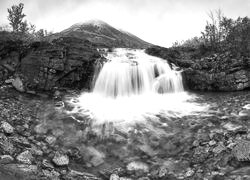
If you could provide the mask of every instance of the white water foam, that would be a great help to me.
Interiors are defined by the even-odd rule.
[[[121,125],[128,124],[132,124],[138,122],[143,122],[148,118],[152,118],[157,119],[156,114],[163,114],[166,116],[177,116],[179,117],[192,114],[205,109],[197,103],[191,102],[195,97],[184,91],[181,73],[180,71],[173,70],[165,60],[145,54],[142,50],[115,49],[113,52],[109,53],[106,58],[109,60],[103,67],[99,74],[94,87],[93,92],[81,94],[74,103],[75,108],[70,113],[78,113],[93,119],[93,123],[100,124],[110,122]]]

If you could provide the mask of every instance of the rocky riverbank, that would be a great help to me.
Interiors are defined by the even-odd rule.
[[[185,83],[189,89],[193,90],[212,91],[234,91],[248,89],[250,88],[250,57],[232,54],[231,52],[217,53],[210,55],[197,56],[197,52],[193,49],[177,48],[165,48],[154,46],[145,50],[147,53],[154,56],[160,57],[167,60],[171,63],[173,63],[180,67],[184,69],[183,75],[185,79]]]
[[[36,91],[43,91],[54,90],[57,88],[73,87],[82,89],[83,88],[89,89],[97,66],[102,56],[99,54],[95,45],[88,41],[72,37],[63,37],[56,39],[51,42],[42,41],[40,42],[28,42],[21,39],[17,40],[10,37],[6,37],[11,35],[7,34],[0,39],[0,84],[7,83],[12,83],[19,91],[32,93],[36,93]]]
[[[58,92],[51,98],[43,98],[32,95],[22,94],[9,87],[0,87],[0,119],[1,123],[0,142],[0,173],[7,179],[13,180],[22,179],[86,179],[90,180],[105,179],[115,180],[184,179],[225,179],[229,180],[249,178],[249,162],[250,136],[248,120],[250,116],[250,96],[249,92],[197,94],[196,102],[205,105],[210,104],[208,111],[180,118],[176,117],[167,117],[162,114],[158,114],[159,122],[149,118],[147,126],[139,123],[126,133],[117,129],[113,129],[111,124],[105,127],[101,134],[95,128],[91,128],[90,116],[70,116],[64,113],[64,110],[73,108],[67,102],[68,98],[79,93],[71,91]],[[150,123],[157,131],[150,128]]]

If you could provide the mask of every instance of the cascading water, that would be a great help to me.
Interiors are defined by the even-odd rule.
[[[170,66],[166,60],[148,55],[142,50],[120,49],[116,49],[112,52],[108,52],[106,58],[108,60],[103,66],[97,77],[92,93],[84,93],[74,101],[75,107],[71,113],[77,113],[84,116],[88,116],[94,123],[99,124],[110,122],[122,125],[145,121],[148,117],[157,119],[157,114],[164,114],[167,116],[178,116],[199,110],[199,108],[196,104],[188,102],[192,97],[184,91],[182,80],[181,71],[176,71],[174,65]]]
[[[147,55],[141,50],[131,50],[117,49],[113,52],[108,54],[106,58],[111,61],[106,63],[100,73],[95,85],[93,93],[100,94],[107,97],[114,97],[127,96],[138,95],[148,93],[160,93],[179,92],[183,91],[182,78],[180,72],[172,70],[167,62],[162,60],[158,58]]]

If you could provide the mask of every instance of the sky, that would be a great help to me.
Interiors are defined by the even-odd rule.
[[[224,15],[231,18],[243,17],[246,16],[250,17],[250,0],[0,0],[0,25],[8,24],[7,15],[8,15],[7,8],[10,8],[14,4],[24,3],[24,14],[26,14],[26,20],[36,25],[37,29],[46,29],[50,31],[58,32],[67,28],[76,23],[82,22],[93,19],[100,19],[115,27],[129,32],[139,37],[144,40],[154,44],[166,47],[171,46],[174,42],[189,39],[192,37],[201,35],[201,31],[203,31],[207,20],[209,20],[208,13],[215,10],[221,9]]]

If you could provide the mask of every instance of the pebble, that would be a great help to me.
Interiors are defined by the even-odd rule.
[[[39,125],[35,126],[34,130],[36,134],[44,134],[49,130],[47,129],[45,124],[37,124]]]
[[[186,177],[190,177],[194,175],[195,172],[193,172],[195,171],[190,168],[188,168],[188,170],[185,174]]]
[[[104,163],[104,161],[102,157],[98,156],[93,156],[95,157],[91,158],[90,163],[95,167],[100,165]]]
[[[135,171],[142,170],[144,172],[149,172],[149,168],[147,164],[142,162],[136,161],[134,161],[130,163],[127,165],[127,170],[130,171]]]
[[[110,179],[108,180],[120,180],[119,176],[115,174],[111,174]]]
[[[56,137],[52,136],[47,136],[45,140],[47,143],[51,145],[55,143],[56,141]]]
[[[43,159],[42,164],[42,166],[46,168],[53,169],[54,168],[53,164],[50,163],[47,159]]]
[[[67,155],[59,153],[60,152],[56,152],[54,158],[51,160],[58,166],[64,166],[69,164],[69,157]]]
[[[226,148],[221,142],[219,145],[218,143],[218,147],[217,145],[213,150],[214,153],[218,154],[227,149]]]
[[[7,122],[3,121],[1,125],[1,127],[6,134],[12,134],[14,132],[14,128]]]
[[[22,78],[16,77],[16,80],[15,78],[13,82],[12,80],[12,84],[15,89],[20,92],[24,92],[25,91],[23,83],[21,79]]]
[[[216,141],[215,140],[211,140],[210,142],[209,140],[209,145],[212,146],[216,144]]]
[[[23,152],[16,157],[16,158],[19,162],[27,164],[31,164],[32,162],[33,157],[29,150],[27,150]]]

